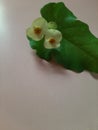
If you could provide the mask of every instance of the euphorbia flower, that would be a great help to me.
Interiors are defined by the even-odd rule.
[[[41,40],[44,36],[44,35],[46,32],[48,28],[48,24],[46,20],[44,18],[40,17],[36,19],[35,19],[32,24],[30,28],[27,29],[26,34],[26,35],[36,41],[37,41]]]
[[[57,29],[57,24],[55,22],[51,21],[48,23],[48,29]]]
[[[49,49],[58,48],[60,45],[60,41],[62,40],[62,36],[61,32],[55,29],[48,29],[48,30],[45,35],[45,40],[44,44],[45,48]]]

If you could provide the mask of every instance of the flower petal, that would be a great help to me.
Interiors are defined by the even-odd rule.
[[[50,29],[46,32],[45,36],[45,40],[44,44],[45,48],[50,49],[54,48],[58,48],[60,46],[60,42],[62,39],[62,35],[60,31],[54,29]]]
[[[40,27],[42,30],[44,34],[46,32],[48,28],[48,24],[46,20],[42,17],[38,17],[40,18],[35,19],[33,22],[31,27],[36,28],[36,27]]]
[[[33,28],[28,28],[26,31],[26,35],[36,41],[38,41],[42,39],[44,35],[42,34],[44,33],[42,33],[38,35],[36,35]]]
[[[40,18],[35,19],[32,24],[31,27],[26,30],[26,35],[36,41],[37,41],[41,40],[44,36],[44,35],[48,29],[48,24],[46,20],[44,18],[40,17]]]
[[[57,24],[54,22],[52,21],[48,23],[48,29],[57,29]]]
[[[44,43],[45,48],[50,49],[56,48],[60,47],[60,43],[52,44],[50,44],[49,40],[46,39]]]
[[[48,39],[54,37],[52,38],[56,39],[57,42],[60,42],[62,40],[62,36],[61,32],[55,29],[48,29],[48,30],[45,35],[45,39]]]

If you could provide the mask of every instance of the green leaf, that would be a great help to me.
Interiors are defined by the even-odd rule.
[[[65,7],[64,3],[60,2],[58,3],[50,3],[46,5],[41,9],[41,13],[42,17],[44,17],[48,22],[52,21],[57,23],[58,27],[59,28],[63,28],[67,27],[72,26],[72,23],[77,19],[75,15],[66,7]]]
[[[73,70],[78,72],[82,72],[83,70],[87,70],[89,71],[98,73],[98,38],[95,37],[90,31],[88,25],[84,23],[77,19],[73,13],[61,2],[57,3],[50,3],[44,6],[41,10],[41,14],[48,22],[52,21],[56,22],[59,31],[60,30],[62,33],[63,37],[60,48],[57,50],[52,50],[51,54],[57,62],[65,67],[65,68]]]
[[[39,57],[44,59],[48,61],[52,60],[51,59],[51,51],[53,50],[49,50],[44,47],[44,37],[43,39],[39,41],[35,41],[28,37],[27,37],[29,41],[29,43],[32,49],[36,49],[36,53]]]
[[[30,46],[32,49],[36,49],[37,44],[38,43],[34,41],[34,40],[27,36],[27,38],[29,41]]]

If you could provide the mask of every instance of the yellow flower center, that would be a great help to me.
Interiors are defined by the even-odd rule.
[[[43,30],[39,27],[37,27],[34,29],[34,33],[37,35],[40,35],[42,31]]]
[[[53,38],[52,37],[49,41],[50,44],[55,44],[56,42],[57,41]]]

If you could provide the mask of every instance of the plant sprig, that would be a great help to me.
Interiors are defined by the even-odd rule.
[[[52,28],[55,26],[51,25],[52,26],[49,26],[48,30],[51,29],[56,30],[62,34],[62,39],[61,39],[57,42],[61,44],[59,46],[55,46],[57,44],[53,44],[54,46],[55,47],[49,48],[45,46],[45,41],[52,37],[52,35],[54,34],[52,33],[51,32],[51,37],[48,37],[46,40],[47,35],[46,31],[44,35],[39,41],[34,40],[33,38],[28,35],[27,36],[29,40],[31,48],[36,50],[38,56],[48,61],[49,61],[53,58],[58,63],[62,65],[67,69],[69,69],[77,72],[81,72],[84,70],[89,70],[87,71],[98,73],[98,38],[97,38],[91,33],[87,24],[78,20],[76,16],[65,6],[63,2],[59,2],[57,3],[49,3],[42,8],[41,11],[42,18],[44,18],[47,22],[48,23],[55,23],[54,25],[56,25],[56,28]],[[53,36],[54,40],[50,40],[51,42],[52,43],[58,43],[54,41],[56,41],[56,37],[54,37]]]

